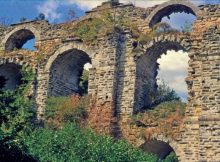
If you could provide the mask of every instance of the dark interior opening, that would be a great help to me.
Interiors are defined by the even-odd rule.
[[[30,31],[25,29],[21,29],[23,30],[20,30],[12,34],[7,41],[5,45],[5,50],[10,51],[17,49],[21,49],[28,41],[32,40],[33,41],[29,43],[25,48],[29,49],[33,49],[34,50],[35,48],[30,46],[34,46],[35,44],[35,38],[34,34]]]
[[[59,56],[57,58],[53,63],[50,70],[49,92],[48,95],[51,97],[66,96],[78,94],[78,95],[82,95],[83,93],[82,87],[80,85],[81,77],[83,74],[84,69],[84,65],[87,63],[91,63],[91,59],[89,57],[85,52],[77,50],[73,49],[75,50],[70,50],[65,52]],[[86,87],[86,82],[83,82],[82,85]]]

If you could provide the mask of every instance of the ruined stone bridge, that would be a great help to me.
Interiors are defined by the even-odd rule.
[[[7,83],[3,86],[7,89],[14,89],[18,85],[21,78],[20,66],[33,67],[36,77],[33,85],[32,95],[35,100],[39,119],[43,119],[45,104],[47,97],[54,96],[66,96],[79,93],[79,79],[82,73],[85,63],[91,63],[92,67],[89,71],[89,94],[96,107],[101,107],[106,104],[110,104],[117,121],[122,135],[137,146],[142,145],[145,141],[140,136],[138,127],[135,134],[130,134],[126,133],[126,121],[132,114],[137,113],[150,102],[148,92],[143,90],[145,86],[156,87],[156,78],[158,66],[156,61],[166,50],[183,50],[187,52],[190,58],[188,65],[188,76],[186,80],[188,87],[188,92],[189,96],[184,121],[184,129],[179,132],[179,137],[175,139],[170,138],[162,134],[155,135],[155,140],[165,142],[170,145],[177,155],[180,161],[185,162],[205,161],[216,162],[220,162],[220,5],[203,5],[198,7],[191,3],[185,0],[174,0],[149,8],[141,8],[130,5],[118,4],[112,7],[108,2],[90,11],[84,16],[78,20],[61,24],[50,24],[46,21],[34,21],[15,24],[5,28],[0,28],[0,76],[7,78]],[[130,29],[126,26],[121,30],[108,31],[106,34],[99,34],[95,37],[95,41],[85,41],[77,36],[74,32],[82,23],[96,19],[101,19],[104,12],[108,12],[116,18],[121,15],[137,26],[140,33],[147,36],[152,30],[153,26],[161,21],[163,17],[167,16],[175,12],[184,12],[194,14],[198,19],[194,22],[192,32],[188,33],[172,33],[159,35],[146,42],[141,45],[142,50],[137,51],[134,44],[138,42]],[[31,51],[22,49],[23,44],[34,37],[36,41],[35,45],[36,51]]]

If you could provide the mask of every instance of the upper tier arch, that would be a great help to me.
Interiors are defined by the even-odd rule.
[[[148,15],[147,21],[150,27],[152,27],[156,24],[161,21],[163,17],[168,16],[173,13],[178,12],[183,12],[190,13],[196,16],[198,16],[199,12],[199,8],[190,2],[191,1],[185,0],[173,1],[175,0],[171,1],[169,1],[162,4],[158,6],[153,10],[149,16]]]
[[[29,40],[35,38],[37,43],[40,39],[40,33],[36,28],[31,25],[20,25],[22,26],[17,26],[11,31],[7,34],[5,36],[2,42],[3,44],[4,50],[11,51],[15,48],[19,49],[20,48]]]

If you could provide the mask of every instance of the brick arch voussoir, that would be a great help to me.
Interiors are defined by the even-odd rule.
[[[156,14],[167,7],[174,5],[179,5],[177,4],[185,6],[189,8],[194,12],[195,16],[197,16],[198,17],[201,13],[198,7],[188,0],[182,0],[174,1],[170,0],[170,1],[165,2],[157,6],[150,14],[147,18],[146,21],[149,26],[150,26],[150,23],[152,19],[153,19]]]
[[[82,43],[69,43],[71,44],[64,45],[59,48],[54,54],[50,56],[45,66],[44,70],[46,73],[50,73],[49,72],[53,63],[56,59],[57,57],[61,55],[65,52],[69,50],[75,49],[81,51],[85,52],[90,57],[92,65],[94,66],[93,61],[94,56],[95,52],[95,51],[92,50]]]
[[[167,42],[173,42],[177,43],[181,46],[183,47],[186,52],[190,50],[191,46],[191,42],[189,37],[185,35],[169,34],[163,34],[165,35],[161,35],[152,39],[149,43],[144,45],[143,48],[146,50],[151,48],[157,43],[162,42],[160,43]]]
[[[31,62],[25,61],[23,61],[23,58],[13,57],[3,57],[5,58],[0,58],[0,65],[8,64],[11,63],[22,66],[26,68],[29,68],[27,67],[31,68],[32,67]]]
[[[25,30],[23,29],[31,31],[34,35],[37,43],[38,42],[41,40],[41,31],[40,31],[32,25],[26,25],[28,24],[24,25],[23,25],[15,27],[13,30],[6,34],[3,40],[2,41],[4,49],[7,42],[10,38],[12,35],[21,30]]]

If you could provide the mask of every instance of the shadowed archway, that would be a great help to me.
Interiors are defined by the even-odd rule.
[[[21,66],[13,63],[6,63],[8,64],[4,64],[0,65],[0,89],[9,90],[14,90],[20,85],[22,81],[21,80],[22,76],[21,71]]]
[[[148,153],[155,154],[158,158],[162,160],[163,159],[164,159],[168,156],[173,156],[173,161],[174,159],[176,160],[172,162],[178,162],[177,158],[175,158],[175,152],[173,148],[167,143],[159,140],[149,140],[142,144],[139,148],[143,150],[143,151]]]
[[[80,80],[80,78],[82,75],[84,69],[84,65],[87,63],[91,63],[91,59],[89,58],[88,54],[82,51],[76,49],[72,49],[65,52],[59,55],[54,61],[50,69],[50,75],[49,84],[48,95],[49,97],[54,96],[54,97],[59,96],[67,96],[71,95],[78,94],[82,95],[82,90],[79,84]]]

